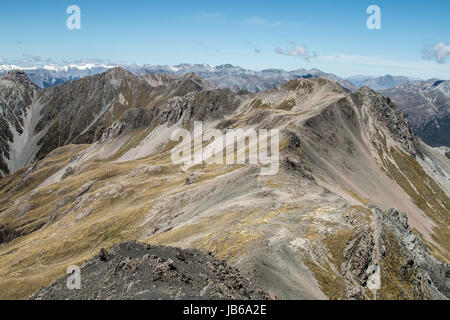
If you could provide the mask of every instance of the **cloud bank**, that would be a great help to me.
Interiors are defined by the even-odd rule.
[[[309,61],[314,58],[318,57],[318,53],[314,52],[310,54],[305,46],[293,43],[293,48],[289,50],[284,50],[280,48],[276,48],[275,52],[280,55],[298,57],[302,57],[307,61]]]
[[[450,44],[447,44],[443,42],[438,42],[432,46],[425,46],[425,47],[422,51],[424,60],[425,59],[430,60],[434,59],[437,63],[444,64],[446,59],[450,54]]]

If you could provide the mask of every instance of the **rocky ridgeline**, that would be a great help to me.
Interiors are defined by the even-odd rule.
[[[407,296],[414,299],[450,300],[450,266],[446,263],[437,260],[430,253],[422,238],[411,230],[406,214],[394,208],[384,212],[375,207],[372,207],[374,225],[370,227],[364,223],[358,229],[357,235],[348,244],[342,252],[343,260],[341,268],[345,284],[346,292],[345,296],[350,299],[365,299],[368,295],[369,290],[384,294],[388,293],[390,299],[398,299]]]
[[[81,300],[94,299],[109,300],[136,299],[140,300],[179,299],[183,300],[194,299],[206,300],[217,299],[229,300],[234,299],[255,300],[268,299],[269,295],[262,290],[255,287],[251,281],[241,276],[238,270],[230,267],[223,261],[196,250],[183,250],[169,247],[153,246],[137,242],[126,242],[115,246],[108,251],[102,249],[99,255],[89,260],[81,269],[81,279],[82,285],[80,290],[67,290],[67,277],[63,277],[48,287],[42,289],[30,298],[34,300]]]
[[[200,120],[222,120],[226,116],[232,114],[242,103],[243,96],[228,89],[216,89],[209,83],[196,75],[191,73],[181,76],[148,75],[144,77],[138,77],[122,68],[114,68],[104,73],[65,83],[61,85],[39,91],[23,71],[13,71],[4,76],[2,81],[14,82],[14,88],[5,84],[0,86],[0,95],[8,104],[0,109],[3,115],[0,125],[1,138],[0,147],[2,154],[0,165],[3,175],[11,171],[7,166],[7,159],[24,157],[25,150],[18,150],[12,158],[9,144],[15,142],[10,128],[14,127],[18,133],[22,134],[23,123],[27,108],[31,110],[38,110],[31,115],[37,119],[32,119],[33,127],[28,128],[31,132],[25,138],[25,143],[37,134],[40,139],[26,148],[35,150],[35,154],[26,155],[28,163],[42,159],[56,148],[70,144],[89,144],[100,140],[105,132],[111,137],[111,131],[126,132],[141,128],[165,124],[173,125],[182,118],[184,123]],[[390,131],[396,140],[413,156],[419,153],[418,143],[410,124],[397,107],[389,100],[367,88],[360,89],[353,95],[335,82],[323,79],[313,79],[307,84],[304,79],[297,79],[284,84],[280,90],[289,86],[294,90],[300,90],[298,85],[306,85],[306,90],[315,84],[323,90],[327,88],[331,91],[353,96],[357,104],[366,104],[373,117]],[[38,94],[33,105],[30,98],[35,90]]]
[[[235,93],[228,89],[208,89],[195,75],[179,78],[154,77],[150,83],[122,69],[112,69],[106,73],[38,91],[39,99],[33,98],[37,125],[35,132],[42,133],[36,146],[38,162],[0,180],[0,252],[5,258],[0,267],[0,297],[23,299],[57,277],[43,278],[60,267],[97,254],[91,247],[102,233],[113,236],[98,246],[107,246],[127,240],[141,240],[155,244],[200,248],[222,257],[265,290],[271,290],[281,299],[448,299],[448,265],[438,262],[429,253],[424,241],[410,230],[428,231],[426,226],[436,224],[446,236],[446,220],[433,219],[439,214],[446,218],[448,198],[437,186],[422,187],[423,176],[408,170],[390,154],[390,146],[416,157],[420,150],[411,126],[392,101],[365,87],[354,93],[327,79],[295,79],[273,90],[257,93]],[[82,290],[68,291],[65,277],[33,296],[40,299],[259,299],[264,295],[234,269],[210,256],[198,252],[128,243],[124,243],[89,260],[82,270]],[[171,146],[166,128],[176,124],[188,128],[194,120],[204,120],[222,130],[229,128],[280,128],[280,169],[277,175],[266,178],[255,176],[257,167],[193,166],[186,172],[171,162],[169,152],[159,152]],[[411,201],[410,185],[429,193],[431,211],[424,212]],[[437,238],[431,251],[446,262],[445,239]],[[412,221],[410,229],[402,213],[380,211],[376,206],[386,209],[396,207],[406,212]],[[377,160],[382,156],[391,176],[386,175]],[[402,185],[394,179],[404,175],[409,182]],[[34,276],[20,276],[25,267]],[[383,146],[381,151],[371,148],[374,144]],[[66,249],[74,246],[69,260]],[[23,249],[30,253],[23,261]],[[49,259],[43,266],[42,255]]]
[[[398,143],[411,155],[415,157],[422,154],[421,153],[418,139],[413,130],[411,124],[396,105],[392,102],[390,98],[385,98],[380,94],[372,90],[367,87],[363,87],[356,92],[355,96],[357,102],[367,109],[372,118],[376,120],[377,125],[381,125],[388,130],[394,140]]]
[[[386,251],[391,250],[390,254],[396,254],[395,258],[400,262],[400,265],[392,265],[387,267],[399,268],[400,273],[406,283],[408,280],[410,285],[415,290],[426,295],[432,299],[450,299],[450,265],[444,262],[439,261],[430,254],[428,247],[424,242],[421,237],[410,228],[406,214],[394,208],[385,213],[377,212],[378,218],[382,221],[385,243],[388,243],[390,237],[396,240],[398,246],[392,247],[393,243],[388,244],[384,244]],[[384,255],[389,255],[385,251]]]
[[[7,72],[3,77],[3,80],[8,80],[13,81],[22,85],[26,87],[30,87],[34,89],[37,89],[37,87],[26,74],[26,73],[20,70],[15,70]]]
[[[434,147],[443,146],[450,147],[450,81],[442,81],[429,80],[410,83],[404,83],[392,88],[380,91],[383,95],[389,97],[394,101],[409,120],[414,128],[415,133],[419,136],[429,145]]]

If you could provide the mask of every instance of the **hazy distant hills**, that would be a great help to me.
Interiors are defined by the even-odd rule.
[[[426,143],[432,146],[445,146],[450,147],[450,81],[433,80],[408,83],[404,83],[392,88],[380,91],[380,93],[392,99],[407,117],[412,124],[417,135],[421,137]]]
[[[397,76],[387,75],[378,77],[372,76],[363,76],[353,76],[346,79],[352,83],[357,87],[361,87],[366,86],[372,89],[377,91],[394,87],[400,84],[404,83],[408,83],[416,81],[416,80],[403,76]]]

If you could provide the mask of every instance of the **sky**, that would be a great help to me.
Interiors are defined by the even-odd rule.
[[[107,1],[97,0],[17,0],[0,2],[0,63],[60,63],[95,60],[126,64],[176,65],[182,63],[204,63],[212,65],[231,64],[254,70],[277,68],[288,70],[303,68],[315,68],[345,77],[355,75],[403,75],[411,77],[450,79],[450,0],[394,0],[339,0],[306,1],[300,0],[257,1],[249,0],[204,1],[146,0]],[[81,29],[68,29],[66,22],[70,15],[66,11],[70,5],[79,6],[81,14]],[[367,22],[369,16],[367,9],[371,4],[380,7],[381,29],[368,29]]]

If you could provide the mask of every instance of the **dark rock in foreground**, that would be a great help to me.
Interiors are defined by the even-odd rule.
[[[136,242],[126,242],[113,247],[109,252],[102,249],[99,255],[89,260],[81,269],[81,290],[68,290],[67,285],[67,277],[63,277],[48,287],[42,288],[29,299],[36,300],[127,300],[134,299],[138,300],[179,299],[184,300],[189,299],[198,300],[220,299],[229,300],[233,299],[254,300],[267,299],[267,294],[263,291],[254,287],[250,281],[240,275],[238,270],[231,268],[224,262],[204,253],[194,250],[183,250],[176,248],[153,246]]]

